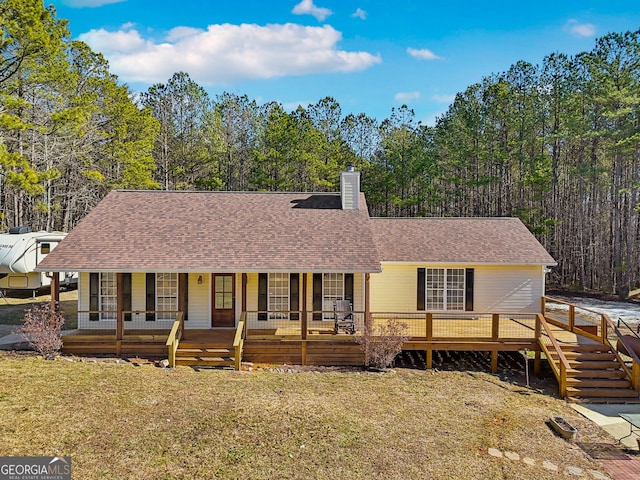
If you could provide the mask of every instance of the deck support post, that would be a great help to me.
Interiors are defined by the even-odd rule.
[[[303,365],[307,365],[307,340],[301,340],[301,364]]]
[[[497,374],[498,366],[498,350],[492,350],[491,353],[491,372],[495,374],[496,372]]]
[[[536,316],[535,327],[535,341],[538,347],[535,352],[534,365],[534,373],[537,377],[541,375],[541,352],[540,347],[541,331],[542,327],[541,322],[541,317],[543,317],[543,313]],[[543,299],[544,302],[544,296]]]
[[[301,361],[302,365],[307,365],[307,341],[308,325],[307,302],[307,273],[302,273],[302,291],[301,334]]]
[[[59,310],[60,290],[60,276],[59,272],[51,272],[51,287],[50,285],[51,292],[51,310],[55,311]]]
[[[123,308],[124,302],[123,273],[116,273],[116,288],[117,292],[116,313],[116,355],[121,355],[121,347],[124,331],[124,321]]]
[[[430,311],[425,314],[425,333],[427,342],[431,342],[433,338],[433,315]],[[425,350],[425,363],[426,369],[433,369],[433,348],[429,348]]]

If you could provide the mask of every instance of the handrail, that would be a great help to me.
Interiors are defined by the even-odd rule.
[[[552,344],[553,348],[557,353],[560,364],[558,368],[553,361],[549,362],[559,383],[561,396],[565,397],[567,385],[566,384],[567,376],[566,374],[570,367],[569,363],[560,346],[552,332],[543,314],[538,314],[536,317],[536,322],[540,322]],[[541,347],[548,359],[551,360],[550,355],[550,351],[546,345],[538,339]]]
[[[631,380],[632,386],[635,390],[640,390],[640,359],[633,349],[627,343],[623,336],[608,315],[604,314],[603,315],[608,325],[617,336],[617,342],[621,342],[627,351],[627,355],[632,359],[632,367],[630,371],[625,362],[620,356],[616,348],[614,348],[607,338],[604,343],[609,346],[618,359],[623,369]]]
[[[598,341],[602,344],[610,348],[616,357],[623,370],[631,381],[632,387],[635,391],[640,391],[640,359],[636,353],[632,350],[623,337],[620,331],[608,315],[588,308],[580,307],[580,309],[594,314],[600,317],[600,335],[594,335],[584,331],[578,326],[565,325],[558,322],[551,322],[562,328],[569,327],[569,331],[574,332],[578,329],[580,334],[587,337]],[[622,343],[629,354],[628,356],[632,359],[632,365],[630,370],[627,366],[625,362],[620,356],[617,350],[611,343],[608,338],[608,329],[615,333],[618,342]],[[576,308],[574,305],[566,301],[550,297],[543,297],[544,300],[550,300]]]
[[[242,312],[237,326],[233,344],[234,350],[234,364],[235,370],[241,370],[241,363],[243,347],[246,336],[247,329],[246,312]]]
[[[168,358],[170,368],[175,368],[176,364],[176,352],[177,350],[184,331],[184,317],[183,312],[178,312],[175,320],[166,342],[166,346],[168,347]]]

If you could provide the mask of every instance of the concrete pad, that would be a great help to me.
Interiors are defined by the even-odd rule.
[[[22,336],[17,334],[13,334],[6,335],[0,338],[0,350],[28,350],[30,349],[28,344]]]
[[[617,440],[630,434],[630,424],[617,415],[621,413],[638,413],[640,406],[639,404],[588,404],[570,404],[573,409],[599,426]],[[623,439],[621,443],[624,447],[633,450],[638,450],[637,435],[632,435]]]

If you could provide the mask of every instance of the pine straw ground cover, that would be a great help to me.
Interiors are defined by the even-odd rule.
[[[59,357],[53,362],[27,354],[0,353],[0,455],[71,455],[75,479],[175,479],[179,478],[306,479],[486,479],[575,478],[564,471],[567,466],[603,471],[579,447],[556,436],[545,422],[553,415],[561,415],[579,429],[579,440],[589,445],[612,441],[599,428],[579,416],[562,401],[486,373],[412,370],[402,369],[382,374],[353,370],[300,371],[292,374],[269,371],[238,372],[179,368],[173,370],[110,360],[82,360]],[[489,447],[536,459],[536,466],[488,455]],[[553,473],[540,467],[544,459],[559,465],[561,473]]]

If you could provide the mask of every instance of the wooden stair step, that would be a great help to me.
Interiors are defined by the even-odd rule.
[[[608,378],[612,379],[615,378],[619,379],[622,378],[626,378],[626,374],[622,369],[616,370],[607,370],[603,369],[595,370],[591,370],[587,369],[579,370],[569,369],[571,370],[567,370],[567,376],[575,378]]]
[[[183,341],[179,341],[179,349],[203,349],[201,348],[213,349],[222,348],[233,349],[233,344],[225,342],[217,342],[202,344],[204,343],[199,343]]]
[[[176,356],[227,356],[231,353],[233,349],[223,348],[184,348],[179,346],[176,352]]]
[[[584,352],[609,352],[612,350],[608,346],[601,344],[560,344],[561,350],[565,351]]]
[[[611,361],[616,359],[615,354],[611,353],[600,353],[596,352],[590,353],[568,351],[563,353],[568,360],[585,361],[600,360],[604,360]],[[560,356],[556,352],[552,352],[551,355],[556,361]]]
[[[581,370],[585,369],[594,370],[599,369],[603,370],[608,369],[616,370],[620,368],[620,364],[616,361],[590,361],[568,360],[569,365],[575,370]]]
[[[578,378],[575,377],[571,378],[567,378],[567,385],[582,388],[586,387],[603,388],[631,388],[631,382],[627,379],[620,379],[598,378],[595,379],[591,378]]]
[[[638,398],[638,391],[628,388],[629,389],[621,388],[605,388],[579,387],[569,386],[566,390],[569,397],[593,397],[626,398]]]
[[[188,357],[176,357],[176,365],[191,366],[204,366],[219,367],[234,366],[234,359],[227,357]]]

